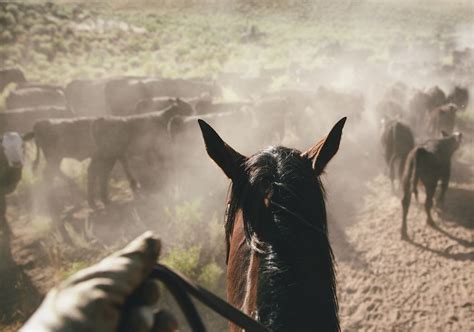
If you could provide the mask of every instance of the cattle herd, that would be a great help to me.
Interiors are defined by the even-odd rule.
[[[91,207],[96,208],[96,190],[104,206],[109,203],[108,184],[114,164],[120,163],[131,189],[136,193],[141,185],[130,165],[130,159],[139,158],[149,165],[160,165],[160,161],[177,158],[190,159],[189,153],[185,158],[180,148],[190,145],[199,137],[197,119],[201,118],[215,127],[224,129],[226,137],[236,137],[247,146],[260,148],[282,140],[292,129],[301,139],[300,144],[306,144],[303,137],[313,137],[318,127],[327,127],[327,123],[321,123],[321,115],[330,113],[330,121],[347,115],[350,123],[360,121],[367,107],[363,96],[325,87],[313,88],[287,88],[274,91],[270,90],[271,72],[255,77],[242,77],[235,73],[223,73],[216,79],[177,79],[127,76],[96,79],[75,79],[64,87],[28,82],[20,69],[11,68],[0,70],[0,89],[11,87],[5,99],[6,110],[0,113],[0,134],[4,151],[0,157],[0,190],[2,202],[2,217],[5,213],[5,195],[13,191],[20,178],[23,157],[18,160],[10,156],[22,154],[23,146],[18,141],[34,139],[37,154],[32,167],[37,168],[43,155],[45,162],[43,178],[50,183],[57,177],[73,186],[75,182],[60,169],[62,159],[70,158],[80,161],[90,158],[87,174],[87,201]],[[449,183],[451,156],[461,142],[462,134],[454,131],[457,113],[466,110],[469,100],[467,88],[456,86],[447,94],[437,86],[424,90],[411,88],[400,82],[388,87],[374,108],[375,118],[383,124],[382,143],[392,185],[398,175],[403,193],[403,218],[402,237],[406,238],[406,220],[411,194],[417,192],[417,184],[420,179],[427,191],[426,212],[430,223],[433,197],[438,181],[441,181],[440,203]],[[225,89],[231,89],[239,99],[231,102],[221,101]]]
[[[454,132],[457,111],[466,111],[469,100],[469,94],[467,89],[456,86],[447,96],[443,90],[436,86],[426,91],[416,91],[407,102],[406,107],[395,99],[403,101],[405,91],[403,85],[397,83],[387,94],[378,106],[378,110],[382,111],[383,123],[382,144],[384,148],[384,153],[393,187],[394,178],[397,173],[403,193],[402,204],[402,222],[401,235],[402,239],[407,239],[407,216],[412,194],[418,199],[418,183],[420,179],[426,191],[425,207],[428,225],[433,225],[431,211],[438,182],[442,182],[438,202],[442,205],[449,182],[451,170],[451,159],[454,152],[459,148],[463,135],[459,132]],[[398,162],[398,171],[395,170]],[[418,140],[420,144],[414,144]]]

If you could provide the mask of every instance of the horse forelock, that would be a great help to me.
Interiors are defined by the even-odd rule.
[[[246,229],[246,237],[250,246],[257,241],[255,237],[258,225],[263,223],[262,218],[284,219],[290,215],[315,230],[325,233],[327,229],[325,203],[325,190],[319,178],[315,176],[311,166],[311,161],[301,156],[301,152],[296,150],[282,147],[271,147],[248,158],[242,166],[242,174],[239,179],[234,179],[231,185],[226,216],[226,234],[229,239],[238,211],[242,211],[242,215]]]

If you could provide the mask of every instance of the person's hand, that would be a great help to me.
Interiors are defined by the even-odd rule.
[[[20,330],[24,332],[57,331],[133,331],[137,332],[146,331],[177,331],[177,322],[172,315],[164,311],[154,313],[153,308],[159,296],[159,288],[155,281],[147,279],[160,254],[161,241],[148,232],[131,242],[128,246],[106,258],[97,264],[78,272],[49,292],[40,307]]]

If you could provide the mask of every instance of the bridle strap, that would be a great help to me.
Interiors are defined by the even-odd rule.
[[[228,221],[230,206],[231,202],[232,186],[232,182],[231,182],[228,187],[226,198],[226,207],[224,217],[224,225],[227,225]],[[227,231],[226,234],[226,264],[227,266],[230,252],[230,245],[229,243],[230,239],[230,235],[227,234]]]
[[[158,279],[164,283],[171,292],[178,303],[181,309],[184,313],[189,324],[193,332],[205,332],[206,329],[200,317],[194,304],[189,297],[190,294],[204,304],[231,322],[245,330],[251,332],[268,332],[268,330],[261,324],[212,293],[189,280],[183,276],[162,264],[158,264],[152,269],[151,277]]]

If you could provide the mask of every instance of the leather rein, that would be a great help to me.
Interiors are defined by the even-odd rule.
[[[196,308],[189,295],[190,294],[205,305],[239,327],[246,331],[253,332],[269,332],[263,325],[214,294],[196,284],[180,274],[162,264],[156,264],[151,273],[151,277],[159,280],[165,284],[177,302],[184,314],[193,332],[206,332],[206,328]]]

